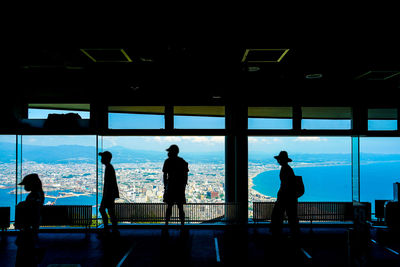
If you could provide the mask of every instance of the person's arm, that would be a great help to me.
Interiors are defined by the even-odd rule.
[[[163,179],[164,189],[166,187],[168,179],[168,175],[165,171],[163,174]]]

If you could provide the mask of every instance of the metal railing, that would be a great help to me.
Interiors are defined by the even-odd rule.
[[[92,222],[92,207],[89,205],[44,205],[40,210],[40,220],[39,222],[40,226],[81,226],[90,227]],[[18,225],[22,225],[26,222],[31,222],[31,216],[37,216],[28,209],[24,207],[20,207],[16,206],[15,224],[18,229]]]
[[[343,222],[346,221],[353,221],[353,202],[298,202],[298,215],[299,221],[308,221],[312,222],[319,221],[317,222],[339,221]],[[272,212],[275,202],[253,202],[253,220],[257,222],[258,221],[270,221],[271,219]],[[370,211],[371,207],[370,203],[365,203],[369,208],[369,219],[371,215]],[[287,217],[284,218],[287,220]]]
[[[239,211],[239,204],[235,203],[187,203],[189,204],[184,204],[185,222],[192,223],[204,223],[227,222],[231,223],[236,221]],[[123,222],[149,222],[160,223],[165,221],[165,216],[167,205],[163,203],[115,203],[115,211],[118,221]],[[179,221],[179,212],[177,207],[175,204],[172,210],[171,221]]]

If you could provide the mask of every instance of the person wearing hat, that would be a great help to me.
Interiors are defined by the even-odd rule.
[[[15,242],[17,246],[16,262],[15,266],[37,266],[40,260],[39,249],[36,248],[36,241],[39,228],[40,225],[41,211],[44,201],[44,193],[42,187],[42,183],[37,173],[33,173],[25,176],[21,182],[18,185],[24,186],[25,190],[30,192],[27,196],[25,200],[20,202],[16,207],[15,223],[15,227],[20,230],[20,231]]]
[[[99,210],[101,214],[104,226],[104,230],[106,234],[109,233],[108,216],[106,210],[107,209],[111,220],[112,226],[112,232],[115,234],[119,234],[117,227],[117,220],[115,214],[115,204],[114,202],[116,198],[119,198],[119,192],[116,178],[115,169],[111,163],[112,155],[110,151],[105,151],[98,154],[101,156],[101,163],[105,165],[104,177],[103,190],[103,194],[102,199]]]
[[[172,208],[174,204],[177,204],[179,212],[179,216],[182,226],[184,225],[185,215],[182,205],[186,203],[185,192],[185,188],[187,184],[189,171],[188,164],[183,158],[179,157],[178,158],[179,148],[177,145],[172,145],[165,151],[168,151],[168,158],[165,160],[162,171],[163,171],[164,195],[163,201],[167,204],[166,216],[165,220],[167,226],[169,222],[172,212]]]
[[[26,230],[28,228],[36,232],[38,231],[40,223],[40,215],[41,207],[43,206],[45,197],[42,187],[42,183],[37,173],[33,173],[25,176],[21,182],[18,185],[24,186],[25,190],[30,192],[27,196],[25,200],[20,202],[17,206],[16,223],[16,227]]]
[[[274,236],[278,236],[281,235],[282,231],[285,210],[288,217],[288,221],[292,235],[297,236],[299,232],[299,224],[297,214],[297,205],[296,184],[295,175],[293,170],[288,163],[293,161],[288,157],[288,153],[285,151],[281,151],[278,155],[274,157],[278,162],[281,166],[280,173],[280,178],[281,182],[276,201],[272,212],[271,219],[271,231]]]

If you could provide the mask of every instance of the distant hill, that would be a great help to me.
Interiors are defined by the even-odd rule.
[[[32,161],[40,163],[95,163],[97,157],[96,152],[96,148],[92,146],[71,145],[49,146],[23,145],[22,157],[24,161]],[[113,163],[147,162],[148,161],[164,161],[167,157],[166,150],[156,151],[138,150],[130,149],[120,146],[110,147],[109,150],[113,155]],[[351,162],[351,153],[344,154],[296,154],[288,155],[296,162],[308,162],[312,163],[330,161]],[[189,162],[212,162],[225,163],[225,152],[203,152],[199,153],[183,152],[178,154]],[[0,142],[0,163],[8,163],[15,162],[16,144]],[[361,159],[364,163],[372,161],[400,161],[400,154],[369,154],[361,153]],[[255,153],[249,152],[249,161],[263,163],[275,163],[274,154],[263,153],[259,152]]]
[[[50,146],[23,145],[23,150],[22,157],[24,161],[33,161],[39,163],[92,163],[94,164],[97,157],[96,152],[96,148],[92,146],[68,145]],[[113,155],[113,163],[145,162],[148,161],[164,161],[167,156],[166,150],[157,151],[134,150],[118,146],[108,149]],[[185,153],[179,154],[188,161],[219,162],[224,161],[224,153],[209,152],[211,153],[197,153],[193,154],[189,153],[183,154]],[[0,163],[6,163],[15,162],[16,152],[15,144],[0,142]]]

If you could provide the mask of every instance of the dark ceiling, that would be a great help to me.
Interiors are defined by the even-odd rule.
[[[50,101],[99,101],[124,104],[136,103],[144,104],[167,103],[201,104],[231,101],[253,104],[274,105],[297,104],[328,105],[345,105],[357,103],[376,105],[398,105],[397,93],[400,89],[400,49],[391,43],[381,42],[377,45],[364,40],[345,39],[327,39],[314,42],[282,42],[262,41],[242,43],[238,45],[232,41],[192,43],[166,42],[141,43],[125,41],[108,45],[91,44],[64,46],[23,46],[16,49],[11,67],[16,81],[13,85],[18,95],[29,101],[43,102]],[[277,62],[285,50],[249,51],[248,56],[244,58],[247,49],[289,49],[283,58]],[[272,62],[250,62],[259,60]]]

